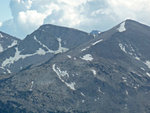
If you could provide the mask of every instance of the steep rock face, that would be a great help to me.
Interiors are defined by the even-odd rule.
[[[10,103],[17,108],[11,108],[19,111],[21,109],[27,112],[50,112],[83,113],[142,113],[150,113],[150,102],[148,101],[150,98],[150,71],[149,62],[150,60],[148,50],[143,48],[149,48],[149,45],[147,43],[150,39],[150,34],[147,33],[150,32],[149,27],[141,24],[137,22],[130,20],[126,20],[108,31],[101,33],[98,38],[95,38],[73,49],[62,54],[58,54],[51,58],[46,62],[34,67],[29,67],[23,70],[16,74],[12,75],[5,76],[1,76],[0,81],[0,100],[1,100],[0,104],[6,106]]]
[[[14,37],[0,31],[0,53],[1,53],[7,49],[12,47],[16,45],[20,42],[20,40]]]
[[[51,25],[43,25],[37,30],[31,34],[29,35],[22,41],[17,45],[6,51],[2,54],[0,56],[0,69],[2,74],[5,74],[17,72],[29,66],[38,64],[46,61],[55,55],[61,53],[68,51],[71,49],[75,48],[75,47],[88,41],[92,39],[94,37],[87,33],[77,30],[69,28],[62,27]]]

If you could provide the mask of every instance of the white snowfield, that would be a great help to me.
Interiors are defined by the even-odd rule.
[[[146,72],[148,73],[146,73],[148,77],[149,76],[150,78],[150,73]]]
[[[30,89],[28,90],[32,91],[33,89],[32,90],[34,82],[33,80],[31,83]]]
[[[84,98],[85,96],[85,95],[82,91],[81,94]]]
[[[39,48],[36,52],[35,54],[41,55],[45,55],[46,53],[46,51],[41,48]]]
[[[86,47],[80,51],[83,51],[81,52],[85,51],[91,47],[89,46],[87,47]]]
[[[14,56],[12,56],[8,58],[7,58],[3,61],[1,66],[4,67],[8,65],[13,64],[15,62],[16,62],[21,59],[24,59],[31,56],[38,55],[44,55],[48,53],[51,53],[56,54],[65,52],[69,50],[68,48],[65,48],[61,46],[61,39],[59,38],[57,39],[59,43],[59,47],[58,50],[54,51],[49,49],[46,45],[42,44],[39,40],[38,41],[36,37],[34,37],[34,40],[39,43],[42,47],[46,48],[48,51],[43,50],[45,49],[39,48],[39,49],[34,52],[36,53],[30,54],[26,54],[22,55],[21,53],[22,52],[18,50],[18,47],[15,48],[16,51]],[[18,43],[15,41],[11,44],[12,45],[8,47],[10,47],[15,45],[16,44]],[[0,51],[4,50],[3,49],[0,45]]]
[[[13,57],[9,57],[9,58],[4,60],[2,64],[2,67],[4,67],[9,64],[12,64],[20,59],[23,59],[27,57],[32,56],[32,54],[21,55],[19,50],[17,49],[19,48],[15,48],[16,51],[14,56]]]
[[[95,45],[103,41],[103,39],[101,39],[93,43],[89,46],[88,46],[81,50],[82,52],[85,51],[90,48],[90,47]]]
[[[68,75],[67,71],[61,71],[60,68],[59,68],[55,66],[57,65],[53,64],[52,68],[54,72],[58,75],[58,77],[66,86],[72,90],[76,90],[75,87],[76,83],[75,85],[75,82],[73,82],[69,83],[65,82],[66,81],[61,78],[65,76],[69,78],[69,73]]]
[[[16,40],[14,40],[10,46],[7,47],[10,48],[16,45],[17,45],[18,41]]]
[[[119,46],[120,48],[123,52],[132,56],[137,60],[142,60],[137,56],[136,52],[133,48],[131,44],[130,45],[124,44],[124,45],[121,43],[119,43]],[[126,51],[126,48],[130,48],[130,52]]]
[[[135,57],[136,60],[140,60],[140,58],[136,56]]]
[[[0,52],[3,52],[3,48],[1,44],[0,45]]]
[[[119,43],[119,46],[122,51],[126,53],[127,53],[127,52],[124,45],[121,43]]]
[[[95,75],[97,74],[96,70],[92,69],[91,70],[94,76]]]
[[[94,45],[95,45],[103,41],[103,39],[101,39],[97,41],[93,43],[91,44]]]
[[[122,23],[121,23],[119,28],[117,29],[119,32],[123,32],[126,31],[125,24],[125,22],[124,22]]]
[[[93,58],[91,54],[87,54],[82,57],[81,58],[82,60],[91,61],[93,60]]]
[[[150,61],[146,61],[145,64],[146,64],[149,69],[150,67]]]
[[[8,69],[7,70],[7,71],[10,75],[11,71]]]
[[[39,48],[35,53],[31,54],[27,54],[23,55],[19,53],[21,53],[21,51],[19,51],[17,47],[15,49],[16,51],[14,56],[12,57],[10,57],[4,60],[2,64],[2,67],[4,67],[8,65],[12,64],[17,61],[21,59],[25,59],[27,57],[33,56],[38,54],[39,55],[45,55],[45,53],[43,49]]]
[[[72,57],[73,56],[67,55],[67,56],[70,60]]]
[[[69,50],[70,49],[62,47],[61,43],[61,39],[59,38],[57,38],[58,42],[59,42],[59,46],[58,50],[54,51],[55,50],[51,50],[45,45],[38,40],[37,39],[34,35],[34,40],[40,44],[40,45],[48,50],[47,53],[51,53],[56,54],[65,52]]]
[[[101,89],[101,87],[98,87],[98,92],[102,93],[103,95],[104,93]]]
[[[17,40],[15,40],[10,44],[12,45],[10,45],[5,49],[3,48],[1,44],[0,45],[0,52],[4,52],[3,51],[16,45],[17,44]]]

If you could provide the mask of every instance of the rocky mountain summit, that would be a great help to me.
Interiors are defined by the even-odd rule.
[[[74,29],[52,25],[43,25],[38,29],[28,36],[18,44],[9,49],[2,54],[0,54],[0,74],[2,74],[15,73],[32,65],[40,64],[41,63],[46,61],[54,56],[54,55],[68,51],[94,38],[93,37],[93,36],[81,31]]]

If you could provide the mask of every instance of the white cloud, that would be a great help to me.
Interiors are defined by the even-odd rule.
[[[0,28],[2,26],[2,22],[0,22]]]
[[[4,31],[19,37],[24,37],[28,34],[32,32],[36,29],[41,25],[47,23],[61,25],[77,28],[82,30],[89,31],[93,29],[104,30],[108,29],[122,21],[128,18],[134,19],[145,23],[150,25],[150,16],[148,15],[150,12],[150,1],[148,0],[116,0],[11,0],[10,2],[10,6],[13,18],[8,21],[4,22],[1,28]]]
[[[107,0],[109,7],[107,8],[111,9],[112,12],[110,13],[113,13],[121,19],[130,18],[140,21],[144,22],[148,24],[150,24],[150,16],[148,15],[150,12],[150,1],[148,0],[124,0],[126,1],[120,0]],[[148,17],[149,18],[147,22],[147,19],[144,17]]]
[[[41,25],[42,25],[44,20],[46,17],[46,15],[39,13],[35,10],[28,10],[25,12],[19,12],[17,19],[18,27],[20,27],[21,30],[24,31],[30,32],[31,29],[35,29]]]

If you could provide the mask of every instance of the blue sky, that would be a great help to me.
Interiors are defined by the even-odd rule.
[[[0,3],[0,22],[6,21],[7,20],[11,18],[11,13],[9,5],[10,0],[1,0]]]
[[[42,25],[45,24],[53,24],[63,26],[70,27],[89,32],[92,30],[98,30],[103,31],[107,30],[123,21],[127,19],[132,19],[141,22],[145,24],[150,25],[150,0],[1,0],[0,3],[0,31],[2,31],[12,35],[20,38],[24,38]]]

